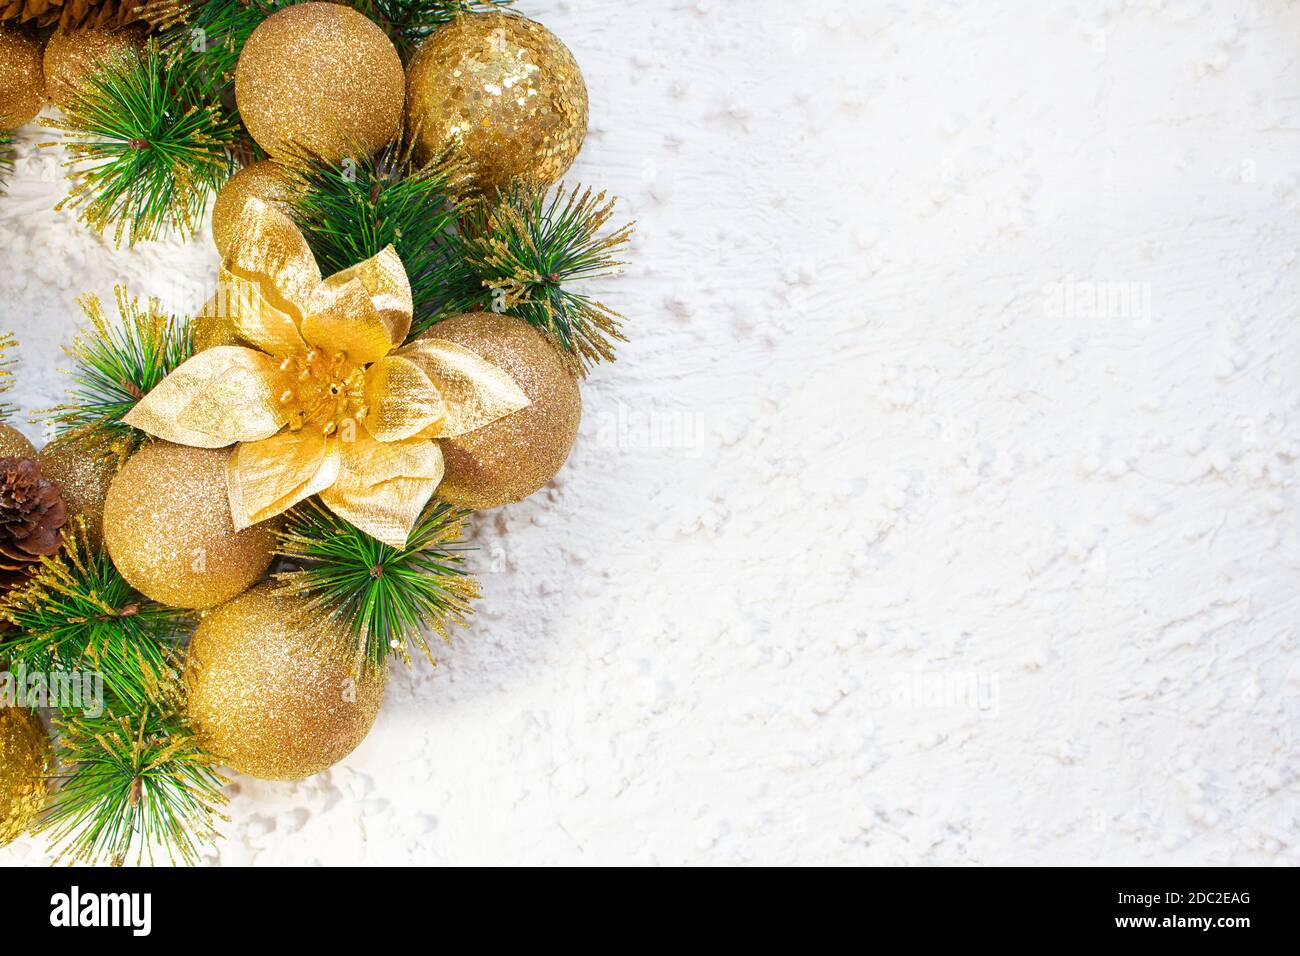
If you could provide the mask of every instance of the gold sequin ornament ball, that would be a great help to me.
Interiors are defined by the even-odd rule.
[[[518,317],[488,313],[467,313],[437,323],[424,337],[443,339],[465,347],[507,372],[531,401],[530,405],[486,426],[453,439],[441,439],[446,471],[436,495],[450,503],[474,509],[486,509],[522,500],[547,484],[563,466],[577,436],[581,414],[581,401],[578,384],[558,351],[543,334]]]
[[[412,60],[407,73],[407,127],[415,137],[418,158],[423,162],[449,153],[465,162],[481,190],[498,189],[519,177],[545,187],[560,180],[575,160],[585,139],[589,115],[586,83],[572,54],[556,36],[540,24],[517,15],[497,12],[465,15],[438,29],[424,42]]]
[[[361,152],[371,155],[398,135],[405,90],[401,63],[393,44],[379,27],[356,10],[335,4],[310,2],[292,5],[272,14],[253,31],[242,50],[236,67],[235,88],[238,111],[254,141],[273,157],[288,158],[309,154],[333,162]]]
[[[93,29],[70,32],[60,31],[54,34],[46,44],[43,62],[46,93],[50,101],[65,109],[75,103],[78,89],[82,87],[89,75],[112,60],[116,56],[138,52],[143,46],[145,31],[143,27],[132,27],[119,30],[105,30]]]
[[[19,458],[31,458],[36,457],[36,450],[31,441],[15,428],[6,423],[0,422],[0,458],[8,457]]]
[[[0,24],[0,131],[12,131],[31,121],[41,109],[44,101],[44,86],[41,45],[33,32],[28,29],[7,24]]]
[[[353,642],[345,625],[321,615],[302,598],[278,593],[274,584],[263,584],[207,614],[197,629],[190,645],[184,673],[188,715],[204,748],[234,770],[266,780],[298,780],[323,771],[353,752],[372,728],[383,700],[386,670],[372,668],[355,675],[345,649]]]
[[[91,546],[97,548],[102,544],[104,507],[109,487],[120,467],[122,455],[112,441],[92,436],[57,440],[45,446],[38,455],[42,475],[57,486],[68,509],[69,517],[78,515],[84,518]]]
[[[27,830],[44,808],[47,795],[46,775],[52,762],[52,752],[49,740],[39,718],[24,708],[2,706],[0,710],[0,847],[7,845]]]
[[[213,207],[212,229],[214,242],[223,259],[227,258],[232,244],[237,237],[239,217],[245,202],[252,197],[274,207],[284,209],[290,205],[294,195],[294,187],[291,175],[283,166],[271,160],[262,160],[245,167],[235,174],[219,191]]]
[[[148,597],[173,607],[202,609],[212,607],[239,595],[256,582],[270,564],[276,544],[275,522],[266,522],[235,532],[227,492],[225,472],[230,450],[201,449],[160,442],[142,448],[126,462],[110,485],[104,508],[104,539],[112,561],[130,585]]]

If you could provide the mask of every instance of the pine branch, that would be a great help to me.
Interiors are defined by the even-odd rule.
[[[170,373],[194,353],[190,323],[162,313],[158,302],[150,298],[142,310],[138,299],[128,299],[124,287],[115,287],[118,320],[109,321],[97,296],[86,295],[77,300],[90,322],[90,328],[79,334],[65,350],[73,362],[68,402],[48,412],[59,437],[97,432],[126,440],[133,446],[143,437],[122,421],[132,408]]]
[[[0,195],[4,195],[9,177],[13,174],[15,155],[14,144],[14,137],[11,132],[0,131]]]
[[[302,565],[299,570],[276,574],[286,593],[305,595],[309,607],[345,624],[355,641],[354,654],[367,667],[382,668],[390,651],[395,651],[409,664],[408,645],[415,644],[432,660],[425,633],[430,628],[447,640],[450,625],[464,625],[472,609],[469,602],[479,596],[479,588],[464,566],[464,522],[469,512],[441,503],[431,503],[412,532],[406,548],[400,551],[382,543],[333,514],[313,499],[291,510],[280,536],[280,554]]]
[[[105,552],[90,547],[84,519],[77,518],[71,534],[65,533],[65,546],[59,554],[42,558],[38,569],[26,583],[8,592],[0,602],[0,619],[12,626],[0,634],[0,658],[29,673],[62,673],[87,671],[100,674],[109,694],[135,708],[166,698],[173,673],[175,641],[184,634],[189,618],[182,612],[145,599],[126,583]]]
[[[243,131],[234,112],[222,109],[217,99],[218,89],[205,74],[163,54],[152,40],[141,54],[120,51],[97,72],[89,74],[61,119],[42,119],[43,125],[64,131],[72,189],[56,208],[78,207],[80,218],[97,231],[111,226],[116,243],[156,239],[171,225],[183,235],[192,235],[200,226],[208,199],[224,183],[233,170],[232,152],[240,145]]]
[[[298,199],[293,212],[325,275],[342,270],[373,256],[391,243],[402,259],[411,283],[414,306],[413,335],[432,324],[436,318],[442,317],[449,290],[460,288],[462,269],[445,253],[449,236],[467,206],[462,198],[469,180],[463,170],[446,160],[416,170],[409,155],[403,155],[395,142],[374,157],[334,164],[307,158],[298,163]]]
[[[13,370],[18,358],[11,351],[17,349],[17,340],[13,333],[0,333],[0,395],[7,395],[14,388],[14,377]],[[4,400],[0,402],[0,423],[6,423],[14,415],[16,408],[12,402]]]
[[[546,190],[516,183],[492,201],[472,208],[450,245],[449,257],[460,265],[462,273],[457,291],[443,302],[445,315],[477,308],[515,314],[549,335],[583,375],[599,361],[615,359],[613,341],[627,341],[621,330],[622,316],[571,286],[575,283],[618,275],[624,263],[614,258],[631,239],[634,223],[602,236],[601,231],[613,214],[615,201],[576,186],[567,196],[562,187],[548,197]]]
[[[349,5],[353,6],[383,28],[397,48],[403,63],[407,63],[422,41],[440,26],[460,16],[507,9],[515,0],[349,0]]]
[[[275,11],[305,0],[150,0],[143,9],[142,16],[161,32],[160,44],[167,56],[185,70],[202,75],[220,89],[233,83],[235,68],[245,42],[256,27]]]
[[[60,765],[68,768],[41,828],[58,852],[57,861],[123,865],[134,848],[136,861],[154,862],[154,848],[161,848],[170,862],[198,863],[200,846],[216,842],[216,820],[226,819],[219,810],[227,800],[222,790],[225,781],[174,707],[137,709],[126,708],[97,717],[74,717],[54,720],[59,734],[57,753]]]

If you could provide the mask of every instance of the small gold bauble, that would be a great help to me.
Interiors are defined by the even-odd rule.
[[[23,708],[0,705],[0,847],[7,845],[27,830],[44,808],[47,794],[47,776],[52,760],[51,745],[38,716]]]
[[[345,650],[354,642],[344,625],[310,609],[303,598],[276,593],[276,585],[265,583],[205,615],[191,641],[184,673],[189,717],[205,749],[233,769],[266,780],[297,780],[323,771],[353,752],[371,729],[383,700],[386,671],[371,668],[355,676]]]
[[[34,33],[27,29],[0,23],[0,131],[11,131],[31,121],[41,109],[44,99],[44,87],[41,46]]]
[[[227,257],[228,251],[236,236],[232,227],[246,200],[252,198],[260,199],[270,205],[283,208],[291,203],[294,193],[294,186],[289,173],[279,164],[270,160],[262,160],[240,170],[219,191],[213,208],[212,229],[214,242],[223,259]]]
[[[404,82],[400,59],[390,40],[378,26],[356,10],[336,4],[312,2],[288,6],[271,15],[253,31],[243,48],[236,67],[235,88],[238,110],[251,136],[268,154],[286,159],[307,153],[333,162],[358,153],[372,154],[398,135],[404,98]]]
[[[264,522],[236,533],[227,496],[225,469],[231,451],[192,448],[159,441],[143,448],[128,460],[111,483],[104,507],[104,538],[112,561],[128,583],[146,596],[167,605],[184,608],[209,608],[228,600],[249,588],[269,566],[276,545],[275,522]]]
[[[94,29],[69,32],[60,30],[49,39],[46,45],[43,62],[46,94],[49,100],[65,110],[75,102],[78,91],[87,76],[117,55],[139,51],[144,43],[144,30],[141,26],[117,30],[104,30]]]
[[[588,125],[588,95],[580,69],[567,47],[544,26],[520,16],[496,12],[464,15],[438,29],[421,45],[407,72],[407,127],[415,138],[418,159],[426,162],[448,152],[465,163],[482,190],[504,187],[517,177],[547,187],[565,175],[581,149]]]
[[[436,324],[423,336],[442,339],[461,345],[510,374],[533,404],[482,428],[456,438],[441,440],[447,470],[436,495],[449,503],[480,510],[522,500],[546,485],[563,466],[577,436],[581,414],[579,387],[560,353],[543,334],[518,317],[484,312],[459,315]]]
[[[6,457],[21,458],[36,458],[36,451],[34,445],[19,431],[6,423],[0,422],[0,458]]]
[[[110,441],[92,436],[56,441],[43,447],[38,457],[42,475],[57,486],[71,516],[79,515],[84,519],[92,548],[99,548],[102,543],[103,515],[108,489],[121,464],[121,456]]]

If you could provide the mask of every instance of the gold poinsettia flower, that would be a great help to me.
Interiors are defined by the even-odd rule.
[[[384,543],[401,548],[444,473],[443,455],[437,441],[473,431],[529,405],[529,400],[509,374],[461,346],[426,335],[402,347],[412,322],[412,295],[404,266],[391,245],[369,260],[324,279],[303,235],[285,214],[252,198],[242,208],[219,280],[218,297],[207,307],[221,309],[231,331],[250,346],[222,345],[195,354],[143,398],[125,419],[128,424],[167,441],[208,449],[236,445],[227,465],[227,486],[235,527],[241,529],[275,516],[314,494],[334,512]]]

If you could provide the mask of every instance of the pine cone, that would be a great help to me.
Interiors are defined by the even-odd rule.
[[[40,557],[55,554],[62,544],[61,530],[67,519],[66,507],[58,488],[42,476],[37,460],[22,458],[0,458],[0,588],[8,589],[22,582]]]
[[[140,19],[144,0],[35,0],[0,0],[0,21],[15,20],[44,27],[56,25],[68,30],[91,28],[115,28],[127,25]]]

